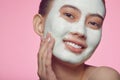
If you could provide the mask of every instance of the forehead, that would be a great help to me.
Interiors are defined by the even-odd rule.
[[[70,5],[76,7],[79,11],[80,9],[81,13],[88,14],[88,13],[93,14],[91,13],[95,14],[99,14],[104,17],[105,13],[105,8],[102,0],[54,0],[54,1],[53,5],[52,10],[56,11],[54,10],[58,10],[62,7],[66,5]]]

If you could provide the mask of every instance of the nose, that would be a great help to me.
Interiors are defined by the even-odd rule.
[[[73,35],[81,39],[87,40],[86,39],[86,28],[85,24],[86,18],[85,16],[81,16],[80,21],[76,23],[74,23],[70,26],[72,26],[70,30],[71,30],[72,35]]]
[[[84,40],[86,40],[86,35],[84,34],[82,34],[78,32],[71,32],[72,35],[77,38]]]
[[[86,28],[84,22],[84,20],[82,23],[82,21],[78,23],[73,26],[72,24],[72,26],[70,30],[71,30],[71,34],[77,37],[78,38],[80,38],[86,40]]]

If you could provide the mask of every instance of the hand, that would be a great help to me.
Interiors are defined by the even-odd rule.
[[[44,40],[44,38],[41,39],[41,41],[40,48],[38,54],[38,75],[40,79],[41,80],[57,80],[56,77],[56,76],[53,70],[52,69],[52,64],[51,66],[52,60],[52,52],[54,45],[55,41],[50,34],[49,32]]]

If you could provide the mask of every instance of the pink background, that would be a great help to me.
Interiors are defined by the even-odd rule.
[[[36,57],[39,46],[39,42],[40,40],[38,36],[34,33],[32,24],[32,20],[35,13],[37,13],[38,8],[40,0],[0,0],[0,80],[37,80],[38,78],[36,73],[37,71],[37,61]],[[94,54],[87,62],[87,63],[92,64],[98,66],[103,66],[101,65],[109,66],[119,71],[120,73],[120,58],[119,60],[120,54],[120,19],[120,8],[119,10],[120,4],[120,0],[106,0],[107,8],[107,14],[104,25],[103,30],[103,34],[102,41],[98,48]]]

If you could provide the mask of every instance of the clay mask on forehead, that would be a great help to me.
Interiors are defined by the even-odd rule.
[[[82,63],[91,56],[97,46],[98,45],[101,38],[101,29],[95,30],[90,28],[86,25],[85,24],[86,19],[89,14],[98,14],[104,18],[105,12],[104,4],[103,4],[102,0],[54,0],[54,2],[50,11],[47,17],[45,25],[45,35],[47,32],[51,32],[52,35],[55,39],[55,45],[53,51],[53,55],[59,59],[66,62],[73,63]],[[86,40],[84,42],[86,43],[87,47],[85,50],[78,54],[76,54],[68,49],[67,49],[63,40],[66,39],[70,40],[72,35],[70,35],[71,31],[73,33],[78,33],[82,34],[86,36]],[[68,5],[73,6],[79,10],[80,15],[80,19],[76,22],[70,22],[66,20],[62,17],[60,16],[61,14],[60,10],[64,5]],[[75,48],[79,48],[81,47],[74,43],[68,43],[68,45],[73,47]]]

